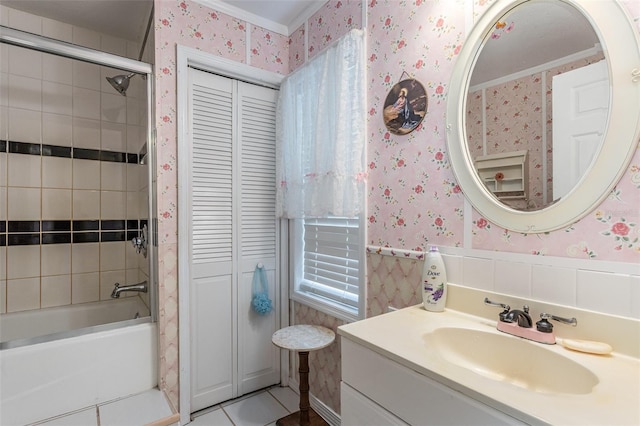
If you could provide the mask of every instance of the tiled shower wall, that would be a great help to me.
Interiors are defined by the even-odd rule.
[[[127,241],[137,235],[147,211],[147,169],[139,164],[139,153],[146,140],[146,82],[139,75],[132,78],[126,97],[118,94],[104,78],[125,73],[118,70],[7,45],[0,45],[0,312],[5,313],[109,299],[114,283],[129,284],[145,280],[148,273],[146,262]],[[138,58],[138,44],[3,7],[0,14],[3,25],[126,57]]]

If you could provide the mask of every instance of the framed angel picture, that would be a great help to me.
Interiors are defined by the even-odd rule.
[[[394,134],[403,135],[408,134],[418,127],[426,115],[428,101],[424,87],[420,82],[415,79],[405,79],[394,85],[388,94],[384,103],[383,116],[384,122],[388,130]]]

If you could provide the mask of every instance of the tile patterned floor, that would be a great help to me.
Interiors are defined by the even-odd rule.
[[[298,410],[299,396],[288,387],[274,387],[206,409],[194,414],[190,425],[197,426],[256,426],[275,425],[276,420]]]
[[[290,413],[298,410],[299,396],[288,387],[275,386],[268,389],[256,392],[237,399],[213,406],[194,414],[190,425],[197,426],[256,426],[275,425],[276,420]],[[147,392],[99,405],[34,424],[40,426],[140,426],[171,415],[171,411],[162,393],[156,389]]]

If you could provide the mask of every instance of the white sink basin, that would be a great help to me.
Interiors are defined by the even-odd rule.
[[[568,358],[549,350],[543,345],[508,335],[492,333],[474,329],[443,327],[424,334],[425,345],[447,362],[472,371],[490,379],[507,383],[536,392],[563,394],[589,394],[599,382],[598,377],[588,369]]]

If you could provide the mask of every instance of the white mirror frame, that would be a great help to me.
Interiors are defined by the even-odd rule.
[[[483,43],[489,36],[497,20],[511,9],[531,0],[498,0],[480,18],[471,31],[461,50],[451,78],[446,113],[447,144],[454,173],[463,192],[472,205],[482,216],[501,227],[523,233],[541,233],[564,228],[576,222],[595,208],[606,198],[625,172],[635,152],[640,134],[640,38],[623,6],[616,0],[597,1],[589,0],[558,0],[569,4],[581,11],[592,24],[601,41],[609,69],[611,98],[609,118],[602,146],[589,169],[573,190],[556,203],[538,211],[519,211],[506,206],[487,189],[475,171],[473,160],[467,147],[465,123],[465,108],[470,76]]]

